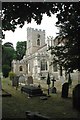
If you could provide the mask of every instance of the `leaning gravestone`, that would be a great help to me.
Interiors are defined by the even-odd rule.
[[[28,76],[27,81],[27,83],[28,85],[33,84],[33,77],[32,76]]]
[[[68,84],[67,82],[63,84],[62,87],[62,93],[61,97],[63,98],[67,98],[68,96],[69,86],[69,82]]]
[[[80,111],[80,84],[78,84],[78,86],[77,84],[73,90],[72,98],[73,102],[73,108],[78,109],[76,110]]]

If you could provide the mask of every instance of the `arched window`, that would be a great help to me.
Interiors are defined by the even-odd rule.
[[[23,67],[21,65],[19,68],[19,71],[23,71]]]
[[[41,62],[41,70],[43,71],[47,70],[47,61],[43,59]]]
[[[37,45],[41,46],[40,45],[40,39],[37,39]]]

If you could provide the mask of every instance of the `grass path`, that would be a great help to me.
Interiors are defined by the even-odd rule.
[[[28,98],[28,95],[24,93],[21,93],[20,88],[17,90],[11,86],[11,84],[9,80],[8,79],[4,79],[3,81],[2,79],[2,85],[3,89],[4,89],[8,92],[12,94],[12,97],[3,97],[2,100],[2,109],[3,115],[2,113],[3,118],[24,118],[26,117],[25,112],[26,111],[32,111],[39,112],[44,115],[46,115],[52,118],[52,119],[53,120],[53,118],[78,118],[78,112],[72,108],[72,101],[71,97],[70,99],[65,99],[61,98],[61,94],[60,92],[56,94],[51,94],[51,97],[47,98],[49,99],[44,101],[39,98],[41,97],[36,97]],[[44,84],[43,85],[44,87]]]

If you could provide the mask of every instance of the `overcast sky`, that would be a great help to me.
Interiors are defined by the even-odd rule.
[[[16,32],[6,31],[5,34],[5,39],[3,41],[3,45],[5,42],[9,42],[13,43],[15,49],[16,47],[16,43],[19,41],[26,41],[27,39],[27,27],[35,28],[45,30],[46,36],[47,39],[47,36],[53,36],[55,38],[56,37],[56,33],[58,33],[58,29],[55,25],[55,24],[57,20],[56,15],[52,15],[52,17],[48,17],[45,13],[45,15],[43,15],[43,19],[40,25],[37,25],[37,24],[33,19],[32,22],[28,24],[26,22],[25,25],[24,24],[23,28],[16,27],[18,28],[14,31]]]

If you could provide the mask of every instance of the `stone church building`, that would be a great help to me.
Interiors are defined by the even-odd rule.
[[[55,44],[54,41],[53,37],[47,37],[47,41],[45,41],[45,30],[31,28],[27,28],[27,43],[26,54],[23,58],[23,59],[19,61],[20,60],[15,61],[17,60],[13,60],[12,63],[12,68],[13,72],[17,74],[17,75],[21,75],[22,74],[27,76],[28,75],[32,76],[34,80],[35,79],[45,79],[47,77],[48,71],[50,74],[50,76],[55,76],[57,80],[59,75],[58,74],[57,65],[53,66],[55,65],[49,65],[51,64],[52,56],[51,57],[50,51],[46,51],[48,50],[48,46],[54,45]]]

